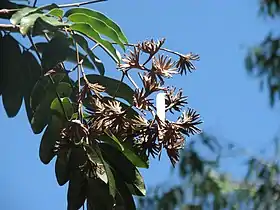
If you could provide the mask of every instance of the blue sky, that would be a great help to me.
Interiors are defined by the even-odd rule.
[[[170,84],[183,88],[185,94],[189,96],[189,105],[200,113],[204,122],[201,129],[217,136],[222,141],[228,141],[236,143],[240,147],[244,147],[254,154],[258,154],[261,149],[270,147],[272,138],[279,132],[277,106],[273,111],[269,107],[267,92],[259,92],[259,81],[251,77],[246,73],[243,61],[247,48],[259,42],[271,28],[276,28],[272,21],[266,20],[257,16],[258,9],[257,0],[245,1],[238,0],[232,1],[213,0],[199,1],[190,0],[186,1],[149,1],[109,0],[108,2],[97,4],[91,7],[103,12],[113,19],[122,27],[130,42],[136,42],[151,38],[166,38],[165,47],[184,53],[192,52],[200,54],[201,59],[197,64],[197,71],[190,75],[170,80]],[[0,113],[1,136],[0,145],[2,149],[0,156],[2,167],[0,175],[0,209],[20,210],[24,209],[33,210],[66,209],[66,186],[62,187],[58,186],[54,172],[54,161],[47,166],[42,164],[39,159],[38,151],[41,135],[34,135],[31,130],[23,108],[15,119],[8,119],[1,104]],[[170,162],[164,157],[159,163],[156,159],[152,162],[149,170],[142,170],[147,185],[151,186],[170,179]],[[231,172],[237,177],[243,173],[238,161],[229,159],[226,163],[228,167],[224,166],[223,170]],[[109,60],[106,69],[109,76],[120,77]],[[71,3],[66,0],[62,3]]]

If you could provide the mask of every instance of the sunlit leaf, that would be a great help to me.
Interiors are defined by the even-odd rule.
[[[89,24],[83,23],[74,23],[70,28],[75,31],[79,32],[85,35],[89,38],[96,42],[107,52],[109,56],[111,56],[113,60],[117,63],[121,62],[120,61],[120,55],[110,42],[101,38],[97,31],[92,28]]]
[[[57,17],[62,18],[63,16],[64,11],[62,9],[58,8],[55,8],[51,10],[47,13],[50,15],[56,16]]]
[[[98,19],[104,22],[105,23],[114,30],[115,30],[118,35],[123,42],[128,43],[127,39],[123,33],[120,27],[110,19],[103,14],[99,12],[85,8],[74,8],[69,10],[65,13],[65,17],[68,17],[73,14],[84,14],[90,16],[90,17]]]
[[[100,20],[89,16],[81,13],[76,13],[71,15],[67,18],[71,21],[75,23],[84,23],[88,24],[98,33],[106,36],[111,39],[122,47],[123,50],[126,48],[120,39],[117,33],[110,27],[107,24]]]
[[[74,109],[71,100],[67,97],[63,98],[60,98],[60,100],[57,98],[54,99],[51,104],[51,110],[55,113],[59,114],[62,117],[64,117],[64,110],[67,116],[66,117],[69,118],[73,115],[74,111]],[[61,100],[61,104],[60,102]]]

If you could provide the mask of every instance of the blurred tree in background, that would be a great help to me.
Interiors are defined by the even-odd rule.
[[[168,184],[163,184],[150,190],[147,197],[139,200],[139,209],[154,209],[167,210],[178,209],[185,210],[208,209],[270,209],[268,210],[280,209],[280,185],[279,180],[280,174],[278,138],[275,138],[275,151],[270,152],[271,157],[264,158],[250,154],[244,150],[238,152],[238,155],[243,154],[246,161],[246,175],[240,179],[234,179],[221,170],[221,162],[229,156],[236,155],[236,147],[232,143],[222,146],[216,138],[204,133],[200,137],[189,142],[182,154],[178,168],[174,172],[178,176],[179,182],[170,187]],[[261,43],[249,50],[248,54],[245,59],[246,68],[249,74],[260,80],[261,90],[267,87],[269,91],[269,97],[271,108],[280,98],[280,36],[279,31],[271,31],[264,39]],[[280,13],[280,0],[262,0],[260,3],[260,15],[277,21]],[[202,155],[205,151],[205,146],[212,154]]]

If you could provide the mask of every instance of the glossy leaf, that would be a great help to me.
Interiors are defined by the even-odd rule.
[[[80,13],[76,13],[71,15],[67,18],[71,21],[75,23],[84,23],[88,24],[98,33],[106,36],[111,39],[122,47],[123,50],[126,48],[120,39],[117,33],[110,27],[107,24],[100,20],[89,16],[85,14]]]
[[[34,11],[35,11],[35,9],[30,7],[26,7],[24,8],[23,8],[14,14],[12,16],[10,20],[10,22],[14,25],[18,25],[16,24],[20,23],[21,19],[25,16],[29,14]]]
[[[23,81],[23,77],[21,67],[21,51],[17,42],[11,35],[7,35],[2,38],[1,48],[1,52],[6,52],[1,54],[0,58],[1,62],[2,74],[3,77],[2,96],[3,105],[8,117],[15,117],[17,114],[21,106],[23,97],[23,86],[22,88]]]
[[[70,174],[70,178],[68,190],[67,195],[67,210],[76,210],[81,208],[85,201],[87,192],[87,180],[84,178],[79,170],[76,170]]]
[[[63,17],[64,11],[62,9],[58,8],[55,8],[51,10],[48,12],[48,14],[61,18]]]
[[[33,88],[38,80],[39,80],[41,72],[41,67],[32,53],[28,51],[24,51],[22,55],[22,69],[24,77],[24,97],[25,107],[27,115],[29,121],[30,123],[33,115],[33,114],[30,103],[30,98]]]
[[[74,109],[72,103],[68,97],[64,97],[66,98],[60,98],[62,105],[62,107],[59,100],[60,99],[56,98],[54,99],[51,104],[51,110],[55,113],[60,114],[58,115],[62,118],[65,118],[64,113],[65,110],[67,119],[70,119],[74,112]]]
[[[133,99],[134,91],[126,84],[118,80],[111,78],[99,75],[89,74],[91,75],[87,75],[87,78],[89,82],[93,83],[97,83],[104,86],[106,89],[106,91],[105,92],[111,96],[116,96],[116,97],[124,99],[131,104],[133,104]],[[115,91],[118,90],[117,92]]]
[[[120,55],[110,42],[101,38],[97,31],[92,28],[89,24],[83,23],[74,23],[70,28],[75,31],[79,32],[83,34],[97,43],[100,44],[100,45],[116,63],[119,63],[120,61]]]
[[[88,55],[93,62],[95,66],[98,70],[101,75],[104,75],[105,71],[105,70],[104,66],[102,62],[93,52],[88,46],[88,44],[86,40],[83,36],[77,34],[73,34],[72,37],[74,38],[75,42],[77,42]]]
[[[67,17],[73,14],[77,14],[78,13],[87,15],[93,18],[99,19],[105,23],[115,31],[123,42],[128,43],[127,39],[123,33],[120,27],[110,19],[103,14],[99,12],[85,8],[74,8],[69,10],[68,10],[65,15]]]
[[[126,141],[122,143],[122,144],[124,148],[123,154],[129,159],[131,163],[132,163],[136,166],[142,168],[149,168],[149,164],[148,159],[146,156],[145,158],[140,156],[141,155],[136,154],[132,147],[130,143],[129,144],[127,139]]]
[[[46,129],[42,137],[41,143],[40,144],[39,155],[40,159],[44,164],[48,164],[53,158],[55,155],[54,151],[53,153],[55,142],[60,139],[60,132],[62,128],[63,125],[62,120],[55,116],[52,116],[52,119],[50,123]]]
[[[105,144],[101,144],[100,147],[104,156],[108,162],[112,165],[115,170],[118,171],[125,182],[132,185],[133,193],[140,196],[144,196],[146,193],[144,181],[140,173],[136,167],[119,151],[110,146]]]
[[[29,31],[32,27],[33,29],[34,24],[37,19],[38,18],[43,16],[44,15],[39,13],[35,13],[33,14],[32,14],[28,16],[22,18],[20,22],[20,32],[22,35],[26,35]]]
[[[19,11],[12,15],[11,19],[10,20],[11,23],[15,25],[17,25],[22,19],[23,18],[27,16],[37,12],[38,13],[42,10],[47,9],[45,10],[50,10],[54,8],[55,8],[59,7],[57,5],[53,3],[54,4],[44,5],[42,6],[37,8],[31,7],[25,7],[19,10]]]

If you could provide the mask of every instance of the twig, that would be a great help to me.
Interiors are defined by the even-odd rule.
[[[140,89],[139,88],[132,78],[130,76],[128,73],[129,72],[124,72],[124,73],[130,81],[134,86],[136,89]]]
[[[78,94],[82,93],[81,92],[81,76],[82,68],[81,70],[82,64],[80,62],[79,54],[78,45],[76,41],[75,42],[76,52],[76,56],[78,67],[77,75],[78,83]],[[82,122],[82,102],[80,99],[78,102],[78,117],[81,122]]]
[[[119,82],[113,97],[114,100],[115,98],[117,93],[120,87],[120,86],[124,79],[125,75],[124,71],[121,78],[121,80]]]
[[[81,65],[84,61],[84,59],[86,59],[88,57],[89,53],[87,53],[87,54],[83,56],[83,57],[80,61]],[[79,64],[78,62],[76,66],[75,66],[70,70],[68,71],[71,72],[77,69],[77,68]],[[90,51],[94,50],[95,48],[99,46],[98,42],[97,44],[95,44],[91,49],[90,47]]]
[[[79,7],[84,5],[96,3],[106,1],[108,0],[90,0],[92,1],[79,2],[68,4],[66,4],[58,5],[59,8],[76,7]]]
[[[33,7],[36,7],[37,1],[38,0],[35,0],[33,4]]]
[[[21,9],[0,9],[0,14],[7,14],[11,12],[15,12]]]
[[[185,56],[181,54],[181,53],[174,51],[164,48],[159,48],[159,50],[168,52],[176,55],[182,57],[180,56]],[[136,44],[124,43],[125,47],[126,46],[134,47],[138,45]],[[111,43],[111,44],[115,44],[115,45],[118,43],[112,42]]]
[[[0,31],[4,31],[2,30],[7,31],[14,32],[18,32],[19,30],[20,29],[18,25],[6,24],[0,24]]]

